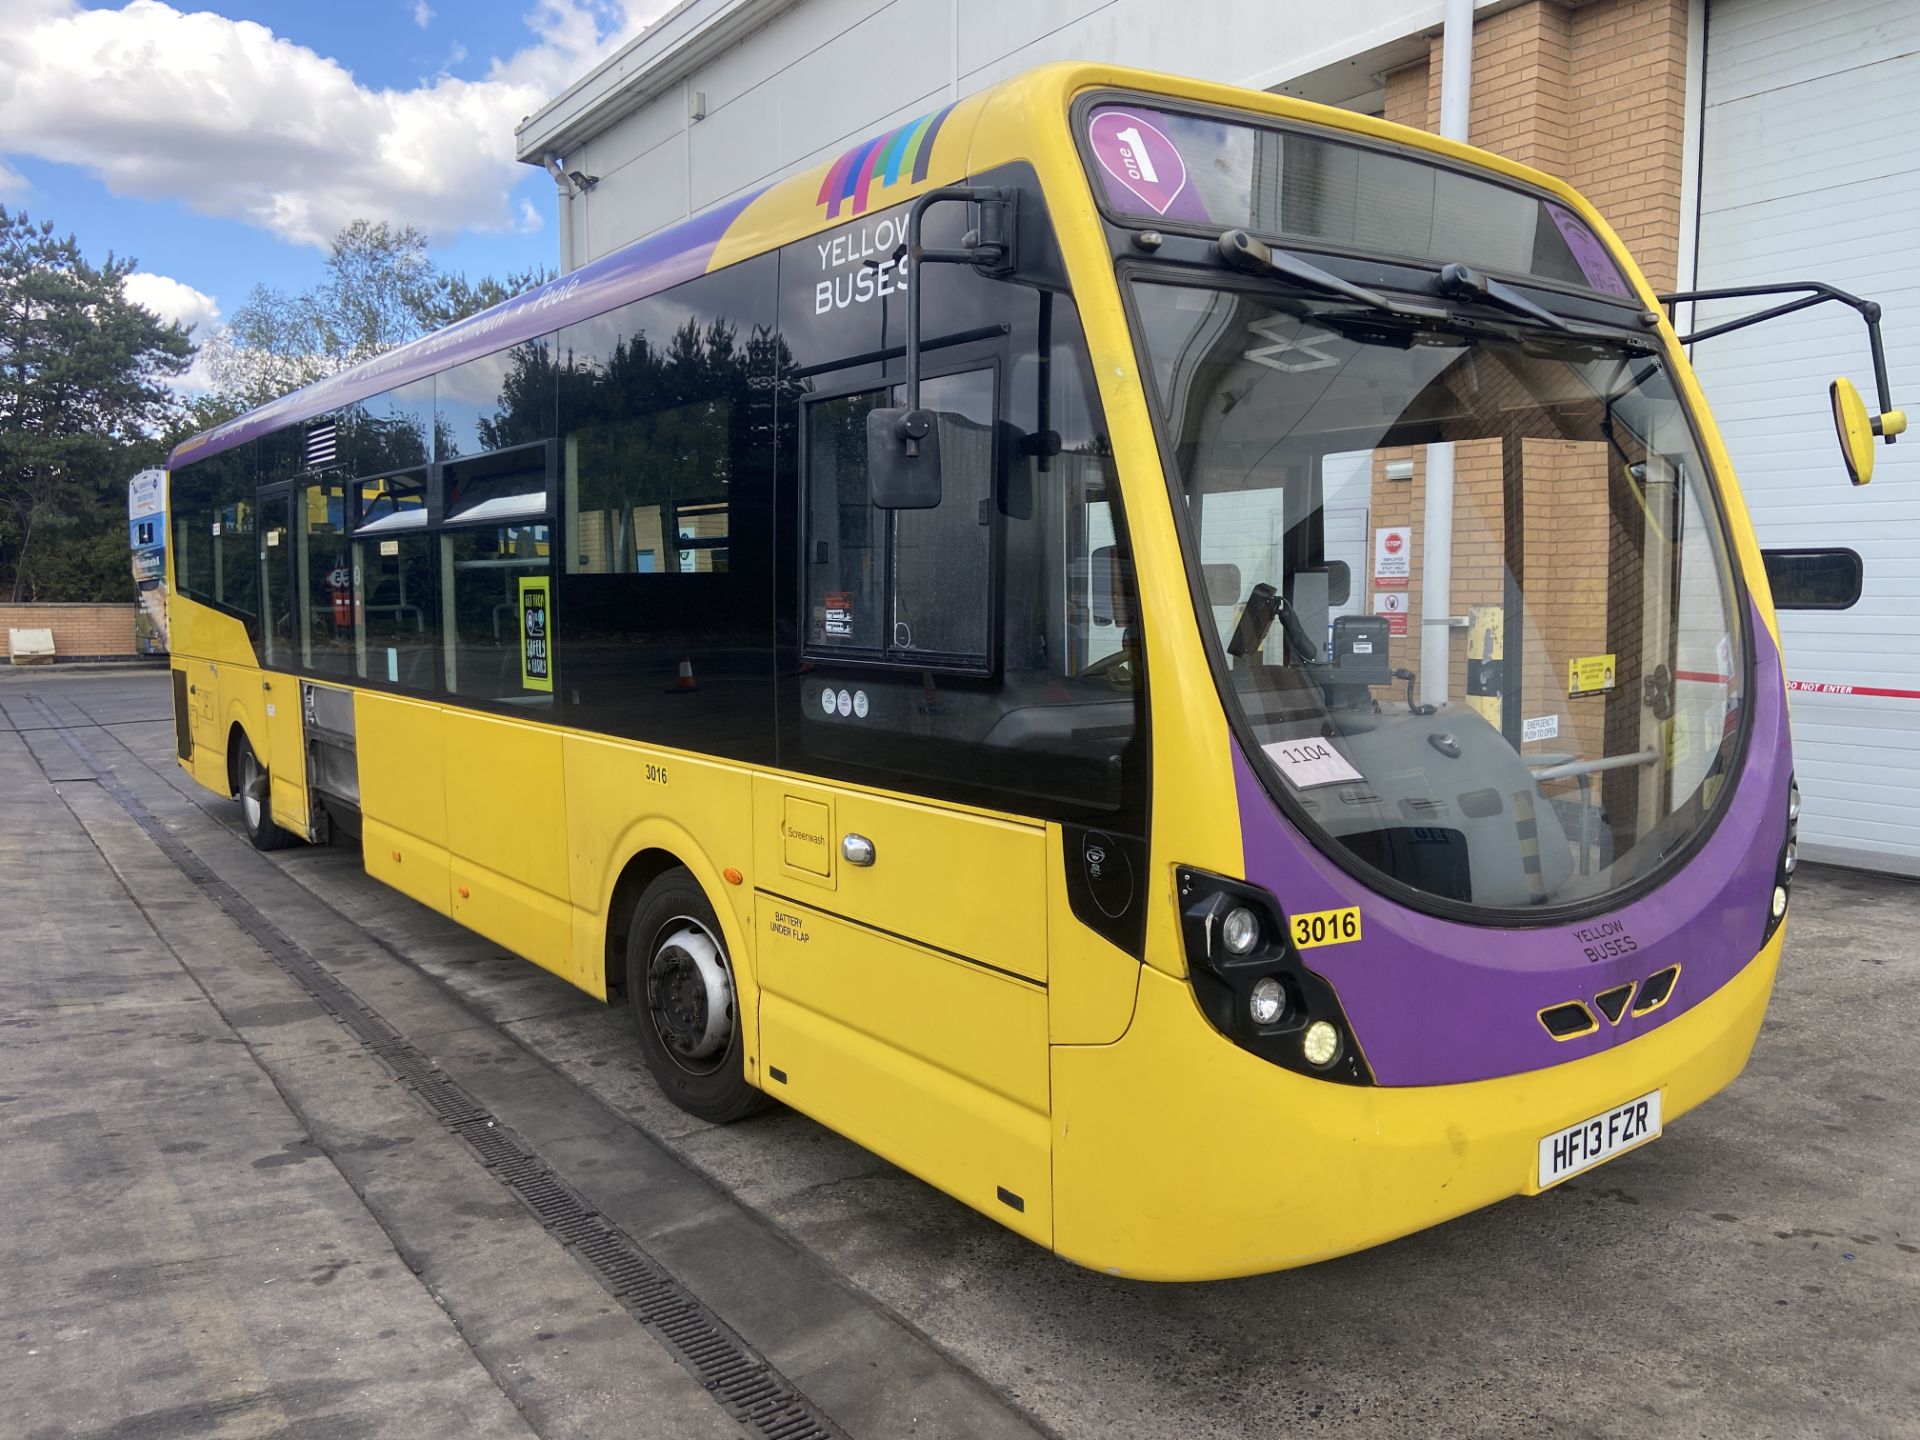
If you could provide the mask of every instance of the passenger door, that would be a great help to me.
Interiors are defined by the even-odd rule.
[[[262,491],[258,524],[261,608],[261,648],[265,733],[257,738],[271,778],[270,803],[273,820],[301,838],[310,836],[305,753],[294,642],[296,617],[293,581],[294,545],[290,492],[284,489],[277,492]]]
[[[861,785],[760,774],[754,792],[757,952],[762,1060],[767,1090],[1044,1244],[1051,1239],[1047,1025],[1046,827],[1005,813]],[[906,777],[948,773],[998,720],[996,693],[999,435],[995,423],[998,365],[990,363],[927,381],[922,400],[939,413],[946,464],[942,503],[932,510],[883,512],[871,506],[865,462],[866,413],[894,401],[891,389],[820,386],[800,409],[801,496],[796,506],[801,610],[795,672],[782,678],[782,769],[826,775],[869,761]]]

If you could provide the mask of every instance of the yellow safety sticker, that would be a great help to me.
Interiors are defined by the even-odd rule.
[[[1571,697],[1613,691],[1615,684],[1616,654],[1608,654],[1569,659],[1569,672],[1568,689]]]
[[[1357,906],[1340,909],[1299,914],[1291,918],[1292,936],[1296,947],[1300,949],[1359,941],[1362,937],[1360,910]]]

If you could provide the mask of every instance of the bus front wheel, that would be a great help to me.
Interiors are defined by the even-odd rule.
[[[273,822],[270,806],[270,775],[260,763],[247,738],[241,732],[237,760],[237,786],[245,832],[255,849],[263,851],[277,850],[293,844],[297,837]]]
[[[627,992],[643,1056],[661,1090],[681,1109],[713,1123],[729,1123],[767,1108],[772,1102],[746,1081],[733,972],[714,912],[700,886],[687,871],[674,869],[654,880],[639,897],[627,935]]]

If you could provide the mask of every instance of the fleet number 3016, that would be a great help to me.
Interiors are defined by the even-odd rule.
[[[1299,914],[1292,917],[1291,927],[1294,944],[1300,949],[1359,941],[1362,933],[1359,907]]]

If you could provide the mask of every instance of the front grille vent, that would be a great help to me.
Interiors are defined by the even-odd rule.
[[[1680,967],[1675,965],[1655,973],[1642,983],[1631,1012],[1636,1016],[1644,1015],[1658,1008],[1665,1003],[1672,993]]]
[[[1627,1001],[1633,997],[1633,986],[1631,982],[1624,985],[1616,985],[1610,990],[1603,990],[1593,998],[1594,1007],[1606,1017],[1608,1025],[1619,1025],[1621,1016],[1627,1013]]]
[[[1589,1033],[1598,1028],[1598,1022],[1584,1004],[1578,1001],[1570,1001],[1539,1011],[1539,1019],[1550,1035],[1557,1039],[1566,1039]]]

